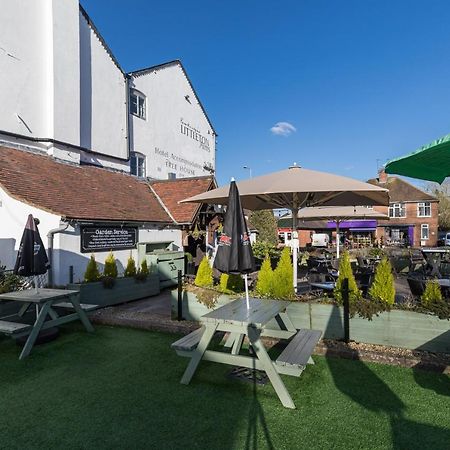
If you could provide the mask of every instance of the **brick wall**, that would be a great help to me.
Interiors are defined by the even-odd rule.
[[[436,246],[438,237],[438,202],[431,202],[431,217],[418,217],[418,202],[411,202],[405,203],[406,211],[406,217],[402,218],[392,218],[388,221],[378,221],[377,238],[383,237],[386,241],[386,235],[384,226],[394,227],[396,226],[405,226],[414,225],[414,246],[417,247],[421,245],[421,224],[429,224],[429,239],[425,241],[425,246]],[[385,214],[388,214],[388,207],[383,207],[375,207],[376,210]]]

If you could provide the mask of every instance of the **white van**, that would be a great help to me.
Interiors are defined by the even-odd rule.
[[[312,246],[315,247],[328,247],[329,241],[330,243],[330,238],[328,234],[324,233],[314,233],[312,236]]]
[[[450,246],[450,233],[446,233],[444,239],[444,246]]]

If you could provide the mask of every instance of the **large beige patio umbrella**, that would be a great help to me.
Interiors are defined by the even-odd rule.
[[[260,176],[237,182],[243,208],[251,210],[257,210],[283,208],[288,208],[292,211],[293,229],[297,229],[297,215],[300,209],[306,207],[325,205],[332,206],[354,206],[358,205],[371,206],[380,205],[387,206],[389,202],[388,190],[377,186],[349,178],[327,173],[305,169],[295,164],[288,169]],[[226,205],[228,200],[229,185],[221,187],[186,199],[181,202],[188,202]],[[293,247],[294,275],[294,289],[297,285],[297,246]]]
[[[317,220],[330,220],[336,222],[336,257],[339,258],[340,249],[339,246],[339,236],[340,222],[354,219],[352,220],[389,220],[389,216],[373,209],[362,206],[321,206],[319,207],[308,207],[300,209],[297,216],[298,220],[307,222]],[[286,220],[291,219],[291,213],[282,217],[279,222]]]

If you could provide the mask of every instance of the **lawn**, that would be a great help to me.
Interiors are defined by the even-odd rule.
[[[229,367],[204,361],[189,387],[178,384],[188,360],[178,357],[169,347],[177,337],[173,335],[121,328],[97,327],[94,335],[88,335],[79,326],[64,327],[64,332],[58,340],[35,348],[29,358],[22,362],[18,360],[19,348],[9,339],[0,339],[0,448],[26,448],[80,448],[231,449],[363,448],[448,449],[450,444],[450,378],[444,375],[389,366],[315,356],[316,365],[308,367],[300,378],[283,377],[298,409],[290,410],[283,408],[270,385],[258,386],[228,378]]]

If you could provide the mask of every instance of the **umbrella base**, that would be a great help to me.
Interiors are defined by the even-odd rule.
[[[41,331],[36,339],[35,344],[33,345],[38,345],[53,341],[54,340],[59,336],[59,328],[55,327],[52,327]],[[17,345],[24,346],[28,338],[28,334],[15,339]]]
[[[251,369],[243,367],[233,367],[228,376],[233,379],[236,379],[254,384],[264,385],[268,383],[268,378],[265,372],[260,370],[255,369]]]

